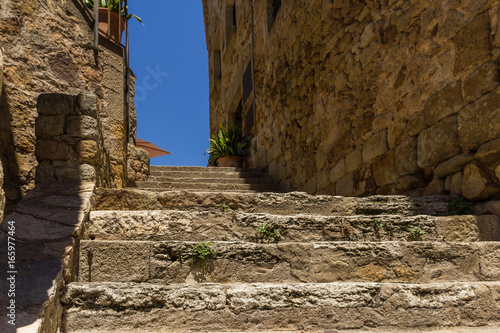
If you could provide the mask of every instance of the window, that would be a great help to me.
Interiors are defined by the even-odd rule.
[[[268,31],[270,31],[276,19],[280,9],[281,8],[282,0],[267,0],[268,2],[267,11],[267,15]]]

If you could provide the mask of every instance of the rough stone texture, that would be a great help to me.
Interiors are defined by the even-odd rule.
[[[64,298],[67,308],[64,324],[65,332],[73,332],[85,327],[97,327],[102,331],[119,328],[130,329],[140,319],[142,328],[151,330],[166,325],[181,330],[231,330],[292,329],[298,325],[308,329],[331,329],[362,328],[366,325],[365,318],[378,318],[370,323],[370,327],[381,326],[388,328],[408,328],[421,326],[425,322],[440,326],[457,326],[498,325],[500,321],[496,294],[500,288],[498,283],[453,283],[449,282],[424,285],[409,284],[373,283],[295,284],[291,285],[274,284],[226,285],[201,284],[196,288],[192,285],[165,285],[122,283],[97,283],[93,284],[77,283],[70,284]],[[406,311],[393,315],[395,307],[403,307]],[[482,315],[471,315],[471,309],[477,309]]]
[[[263,213],[256,213],[209,211],[159,211],[97,211],[91,213],[88,233],[94,240],[149,240],[160,241],[165,240],[204,241],[208,239],[215,241],[255,241],[255,230],[264,223],[274,224],[279,230],[282,242],[341,241],[346,239],[342,232],[342,223],[348,222],[352,229],[353,237],[358,241],[384,241],[407,240],[409,227],[417,226],[426,232],[421,240],[428,241],[441,241],[444,235],[437,232],[435,220],[441,217],[423,216],[379,215],[375,217],[366,215],[342,216],[327,216],[312,214],[278,215]],[[480,229],[477,225],[487,220],[494,226],[495,217],[466,217],[460,216],[455,219],[465,224],[470,223],[474,226],[465,225],[463,229],[472,230],[475,234],[464,232],[462,241],[487,241],[494,240],[490,234],[479,234]],[[454,223],[455,217],[446,218],[444,223]],[[385,227],[376,231],[376,220]],[[455,240],[459,240],[458,236],[454,235]]]
[[[243,124],[257,139],[255,148],[247,159],[248,166],[263,168],[286,189],[328,194],[361,195],[379,193],[422,194],[433,178],[431,172],[442,163],[458,155],[474,153],[481,144],[500,137],[500,122],[498,108],[500,39],[498,2],[494,0],[433,1],[305,1],[282,2],[276,17],[272,18],[271,1],[254,2],[254,49],[252,43],[251,6],[243,0],[234,1],[236,12],[235,29],[228,29],[227,1],[203,1],[209,65],[210,89],[210,128],[213,135],[221,122],[234,123],[237,107],[242,104],[243,114],[255,109],[255,124]],[[373,165],[376,158],[395,149],[394,167],[397,179],[382,179]],[[253,50],[255,55],[255,94],[243,101],[241,87],[245,70],[252,59]],[[331,185],[316,185],[329,172]],[[363,154],[363,162],[359,164],[359,151]],[[452,172],[463,172],[464,165]],[[488,167],[494,172],[497,165]]]
[[[99,51],[94,53],[93,46],[92,19],[87,13],[80,1],[72,0],[63,1],[43,0],[39,1],[29,0],[21,2],[10,0],[2,0],[0,11],[0,43],[3,47],[2,96],[0,102],[0,144],[3,148],[0,155],[5,174],[5,188],[7,199],[7,211],[13,211],[15,205],[35,184],[37,162],[35,153],[37,138],[47,139],[51,137],[60,136],[64,121],[60,121],[61,110],[69,110],[68,105],[74,103],[74,98],[63,98],[50,105],[37,109],[37,99],[40,94],[57,93],[73,96],[84,93],[77,102],[83,102],[86,96],[93,95],[93,107],[84,107],[76,116],[96,118],[96,105],[100,106],[101,119],[104,124],[114,121],[123,123],[123,95],[124,77],[123,52],[120,48],[101,37]],[[114,183],[124,185],[125,159],[124,149],[113,149],[110,142],[117,134],[119,140],[124,141],[124,133],[116,133],[106,132],[104,140],[112,159],[111,163],[123,165],[122,170],[114,169]],[[89,128],[87,132],[92,132],[96,128]]]
[[[497,89],[481,98],[469,105],[459,112],[458,121],[458,132],[460,144],[464,150],[475,150],[483,143],[500,137],[500,126],[497,125],[500,123],[500,110],[498,106],[500,103],[500,88]]]
[[[346,281],[427,283],[441,281],[493,281],[500,277],[500,273],[492,273],[498,266],[499,245],[495,243],[464,243],[396,242],[374,243],[367,242],[305,243],[260,244],[240,242],[212,242],[211,245],[216,254],[215,258],[207,259],[203,268],[200,263],[191,261],[191,250],[198,243],[174,241],[168,242],[128,241],[82,241],[79,269],[79,282],[147,282],[167,284],[175,283],[202,282],[225,283],[296,283],[301,282],[308,283]],[[478,255],[480,247],[489,253],[485,257]],[[91,261],[86,254],[90,247],[93,253]],[[89,266],[92,275],[89,279]],[[433,260],[427,261],[430,256]]]
[[[56,332],[61,326],[63,308],[60,302],[60,298],[64,284],[76,279],[78,263],[78,240],[83,238],[90,211],[92,208],[94,183],[45,183],[38,185],[19,202],[14,213],[7,215],[4,221],[0,226],[0,267],[2,271],[0,285],[1,290],[8,290],[6,272],[13,269],[8,269],[6,252],[9,221],[14,222],[15,228],[16,260],[15,264],[16,276],[16,327],[18,332]],[[6,317],[7,297],[0,297],[0,332],[11,332],[12,325],[7,324]]]
[[[3,189],[4,181],[4,173],[2,163],[0,159],[0,223],[3,221],[5,205],[5,193]],[[0,42],[0,98],[2,97],[3,77],[4,50]]]
[[[464,197],[470,200],[478,201],[487,199],[491,196],[500,192],[500,186],[498,182],[498,179],[494,179],[494,176],[490,175],[488,171],[480,166],[473,164],[468,164],[464,170],[462,182],[462,192]]]
[[[35,150],[39,165],[36,176],[37,183],[41,183],[46,181],[95,182],[97,186],[113,187],[115,178],[110,163],[111,156],[105,145],[106,134],[101,125],[98,109],[97,100],[96,96],[86,95],[71,96],[60,94],[41,94],[38,99],[38,110],[41,115],[36,120],[36,129],[40,123],[43,130],[37,130],[37,134],[41,134],[44,139],[39,138]],[[46,124],[53,120],[62,121],[63,127],[57,131],[46,130]],[[52,119],[47,122],[47,118]]]
[[[457,155],[450,159],[440,164],[435,168],[434,173],[435,177],[443,178],[449,175],[458,171],[463,170],[464,166],[474,160],[474,156],[471,154],[460,154],[462,155]]]
[[[143,149],[138,148],[131,144],[128,144],[127,159],[127,181],[131,182],[138,181],[147,181],[149,173],[150,167],[150,160],[149,153]]]
[[[436,124],[423,131],[418,137],[418,165],[422,168],[426,168],[438,165],[445,160],[460,153],[461,149],[458,142],[457,127],[457,116],[455,115],[444,119]]]

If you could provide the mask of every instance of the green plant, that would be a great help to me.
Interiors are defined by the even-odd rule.
[[[472,214],[474,211],[475,207],[475,203],[468,200],[461,196],[449,200],[447,208],[447,214],[450,215],[465,215]]]
[[[108,4],[110,9],[111,10],[117,12],[120,10],[120,2],[121,4],[121,16],[127,21],[133,18],[140,22],[140,23],[144,25],[141,18],[133,14],[131,14],[125,15],[125,4],[124,0],[96,0],[98,1],[98,5],[99,7],[108,8]],[[94,0],[83,0],[86,6],[91,9],[94,9]]]
[[[408,230],[410,234],[410,239],[415,240],[421,240],[422,237],[425,233],[426,232],[419,227],[417,226],[415,227],[410,227]]]
[[[278,229],[274,224],[270,223],[262,223],[256,230],[256,239],[262,239],[268,242],[268,243],[272,240],[276,241],[277,242],[279,241],[281,237],[280,233]]]
[[[199,263],[202,269],[206,267],[206,260],[209,259],[213,259],[216,257],[216,253],[214,249],[211,247],[212,243],[201,242],[196,245],[192,248],[191,258],[190,261],[195,264]]]
[[[248,155],[251,143],[251,137],[243,135],[240,123],[233,127],[229,124],[227,130],[225,130],[221,123],[219,132],[210,139],[210,149],[204,153],[209,153],[209,165],[216,165],[217,158],[224,157],[237,156],[244,157]]]
[[[221,211],[223,212],[227,212],[231,210],[231,208],[226,204],[222,204],[221,207]]]

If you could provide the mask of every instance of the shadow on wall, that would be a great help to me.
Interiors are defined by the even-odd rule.
[[[8,96],[4,84],[1,85],[2,93],[0,99],[0,146],[2,147],[0,151],[0,157],[4,171],[4,187],[6,198],[5,214],[13,212],[16,203],[22,198],[22,194],[25,189],[27,184],[23,183],[22,180],[26,180],[20,174],[20,169],[18,161],[22,159],[22,154],[18,152],[14,143],[13,127],[12,124],[11,111],[8,101]]]
[[[55,332],[61,327],[63,306],[60,301],[63,285],[75,280],[77,275],[78,249],[80,240],[85,236],[86,225],[92,207],[95,186],[113,186],[108,157],[104,148],[98,112],[97,98],[91,95],[42,94],[38,100],[38,116],[35,126],[37,138],[36,154],[39,165],[36,174],[36,186],[15,207],[0,226],[0,328],[0,332],[13,332],[21,328],[30,331]],[[10,260],[6,251],[9,245],[15,254],[15,260]]]

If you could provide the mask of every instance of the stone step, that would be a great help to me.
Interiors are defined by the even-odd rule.
[[[227,210],[229,211],[186,211],[170,210],[136,211],[91,211],[87,234],[97,240],[156,240],[203,241],[207,240],[220,241],[250,241],[254,238],[257,228],[264,224],[271,224],[281,233],[281,241],[292,242],[312,242],[349,240],[362,241],[383,241],[406,240],[410,238],[409,228],[417,227],[425,232],[421,239],[425,241],[450,241],[459,242],[500,241],[500,219],[493,215],[475,216],[471,215],[438,217],[425,215],[407,216],[393,215],[327,216],[311,214],[275,215],[264,213],[249,213]]]
[[[108,331],[124,331],[139,327],[152,332],[167,328],[171,331],[185,331],[198,332],[203,331],[300,330],[369,329],[380,327],[391,329],[467,326],[500,326],[500,282],[454,282],[423,284],[366,283],[334,283],[294,284],[236,284],[232,285],[210,284],[177,284],[163,285],[140,283],[69,283],[62,300],[65,305],[63,332],[87,332],[91,330]]]
[[[279,283],[354,281],[377,282],[400,282],[423,283],[445,281],[489,281],[500,280],[500,242],[462,243],[422,242],[340,242],[286,243],[270,244],[239,242],[216,242],[204,243],[214,251],[215,258],[202,259],[192,256],[193,248],[201,243],[193,242],[105,241],[81,241],[81,252],[79,266],[79,281],[104,282],[145,282],[166,284],[211,282],[218,283],[252,283],[256,282]],[[92,258],[88,257],[88,251],[92,251]]]
[[[267,174],[263,172],[237,171],[228,171],[222,170],[217,172],[213,171],[209,172],[199,171],[184,171],[159,171],[151,172],[149,178],[150,179],[160,178],[164,177],[173,178],[192,178],[215,179],[238,178],[263,178],[267,177]]]
[[[263,184],[259,183],[255,184],[221,182],[214,183],[206,182],[160,182],[149,181],[145,182],[134,182],[129,188],[145,189],[151,191],[187,190],[210,191],[248,191],[271,192],[280,192],[280,186],[272,184]]]
[[[147,182],[135,182],[138,186],[139,184],[156,182],[157,183],[212,183],[235,184],[275,184],[272,178],[266,177],[243,178],[243,177],[210,178],[198,177],[170,177],[160,176],[162,177],[154,176],[150,176]],[[128,186],[134,186],[134,183],[133,183]]]
[[[184,166],[150,166],[150,174],[155,174],[158,172],[166,172],[177,171],[192,172],[215,173],[220,173],[237,172],[244,173],[248,172],[252,173],[261,173],[264,171],[259,168],[247,168],[249,169],[244,168],[226,167],[206,167]]]
[[[242,193],[220,192],[168,191],[158,193],[150,191],[144,191],[133,189],[115,189],[97,188],[96,193],[96,210],[116,210],[191,209],[195,210],[206,209],[218,209],[224,204],[233,209],[257,213],[285,214],[286,215],[304,213],[330,215],[372,215],[387,214],[408,216],[413,215],[446,215],[448,203],[453,197],[446,196],[409,197],[405,196],[374,196],[362,198],[321,195],[315,196],[300,192],[278,193]]]

